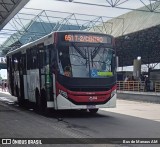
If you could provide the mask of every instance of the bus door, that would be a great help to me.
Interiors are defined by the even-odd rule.
[[[25,97],[25,92],[24,87],[25,89],[24,85],[24,81],[26,81],[24,77],[26,76],[26,53],[22,54],[19,56],[19,72],[20,86],[20,95],[21,99],[27,99],[27,97]]]
[[[51,53],[52,45],[48,46],[44,46],[44,44],[42,48],[42,44],[40,48],[39,46],[39,61],[40,67],[39,65],[40,69],[40,83],[41,95],[45,96],[45,97],[47,101],[48,104],[51,100],[52,102],[52,106],[49,107],[53,107],[53,77],[51,69]]]
[[[27,91],[29,101],[34,102],[36,102],[36,97],[35,92],[36,88],[39,89],[40,85],[39,87],[40,83],[39,85],[40,82],[39,77],[38,59],[37,50],[36,46],[34,46],[30,48],[27,51],[27,77],[26,75],[27,83],[27,89],[28,93]]]
[[[8,87],[9,91],[13,96],[14,94],[14,81],[13,68],[12,61],[12,57],[8,56],[7,59],[7,67],[8,73],[7,71],[8,75],[7,74],[8,78]]]
[[[17,53],[13,55],[12,58],[12,63],[13,69],[12,67],[13,71],[12,69],[12,76],[15,77],[11,80],[13,80],[14,96],[20,97],[20,78],[19,74],[20,68],[19,69],[20,65],[19,61],[20,59],[20,53]]]

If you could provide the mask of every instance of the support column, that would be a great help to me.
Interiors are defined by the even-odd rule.
[[[134,58],[133,67],[133,75],[135,79],[139,79],[140,78],[141,70],[141,60],[135,59]]]

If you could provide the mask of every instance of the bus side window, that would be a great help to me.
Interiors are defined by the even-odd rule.
[[[30,70],[31,66],[31,53],[29,52],[31,52],[29,48],[27,51],[27,70]]]
[[[43,49],[41,50],[39,50],[38,55],[39,68],[41,69],[41,73],[45,74],[44,73],[45,59],[45,53]]]
[[[11,64],[10,60],[11,61],[10,57],[8,55],[7,60],[7,70],[10,71]]]
[[[12,58],[12,62],[14,71],[18,71],[19,70],[18,67],[19,61],[17,56],[13,56]]]
[[[38,67],[37,64],[37,52],[36,47],[34,47],[32,48],[30,54],[31,52],[31,69],[36,69]]]
[[[23,69],[21,70],[23,70],[23,74],[26,75],[27,74],[26,71],[26,54],[24,54],[22,60]]]
[[[52,70],[55,70],[57,67],[57,65],[56,60],[57,62],[56,57],[56,52],[57,51],[53,50],[51,52],[51,66]]]

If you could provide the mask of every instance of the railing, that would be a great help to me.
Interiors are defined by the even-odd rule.
[[[158,82],[155,82],[155,92],[160,92],[160,81],[156,81]]]
[[[117,81],[117,90],[124,91],[145,91],[145,83],[144,82],[136,81]]]

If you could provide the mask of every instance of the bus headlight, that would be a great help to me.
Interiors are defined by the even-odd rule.
[[[68,98],[67,92],[63,91],[64,90],[59,90],[59,95],[60,93],[63,97]]]
[[[116,93],[117,92],[116,89],[111,92],[111,97],[113,97]]]

